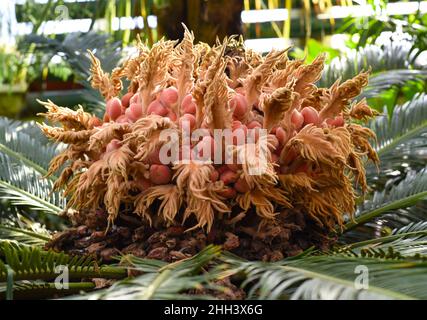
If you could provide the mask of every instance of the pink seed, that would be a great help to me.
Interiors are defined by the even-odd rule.
[[[139,94],[138,92],[136,93],[130,98],[129,103],[130,104],[135,103],[139,103]]]
[[[210,176],[210,178],[212,182],[216,182],[219,178],[219,172],[217,170],[213,170]]]
[[[169,110],[161,104],[158,100],[153,100],[149,105],[147,109],[147,115],[154,114],[165,117],[167,115]]]
[[[179,120],[179,125],[182,129],[184,123],[186,128],[190,127],[190,130],[193,130],[196,124],[196,119],[194,115],[190,114],[184,114]]]
[[[181,108],[184,113],[196,114],[196,105],[191,94],[189,94],[185,96],[182,102]]]
[[[130,92],[126,93],[126,94],[122,96],[121,100],[122,106],[126,107],[125,108],[129,107],[130,103],[130,99],[132,98],[134,94],[131,92]]]
[[[319,121],[319,116],[317,110],[311,107],[306,107],[302,109],[301,113],[304,118],[304,124],[313,124],[317,125]]]
[[[178,98],[178,93],[176,88],[174,87],[170,87],[165,89],[160,93],[159,99],[161,103],[165,106],[171,106],[177,102]]]
[[[171,121],[175,122],[177,119],[177,115],[175,114],[176,113],[170,110],[167,114],[166,117],[168,117]]]
[[[106,153],[111,152],[111,151],[119,149],[121,146],[121,141],[117,139],[112,139],[114,140],[111,140],[108,144],[106,148]]]
[[[222,180],[226,186],[227,185],[236,182],[238,178],[238,175],[234,172],[230,170],[228,170],[224,172],[220,175],[220,180]]]
[[[107,113],[106,111],[103,118],[103,122],[105,122],[103,123],[110,122],[110,118]]]
[[[242,125],[241,121],[237,120],[233,120],[232,123],[232,127],[231,125],[232,131],[233,131],[238,128]]]
[[[329,126],[340,127],[344,125],[344,118],[342,116],[338,116],[333,119],[327,119],[326,122]]]
[[[109,100],[106,105],[106,111],[110,119],[114,120],[119,117],[122,113],[122,108],[120,99],[119,99],[116,97],[114,97]]]
[[[234,118],[239,120],[243,118],[246,114],[247,110],[248,109],[246,100],[244,96],[238,93],[237,92],[230,101],[230,107],[233,111],[233,116]]]
[[[276,129],[277,131],[278,126],[276,126],[274,127],[270,130],[271,135],[272,134],[276,134]]]
[[[236,93],[240,94],[244,96],[245,94],[245,89],[243,87],[239,87],[234,89]]]
[[[148,155],[146,159],[149,164],[162,164],[159,157],[159,150],[155,150]]]
[[[291,120],[291,121],[294,125],[296,130],[299,130],[302,126],[304,122],[304,117],[299,111],[294,109],[292,113]]]
[[[131,108],[127,108],[125,112],[125,117],[127,118],[128,122],[132,123],[136,121],[138,119],[134,119],[130,109]]]
[[[247,128],[250,129],[258,128],[262,128],[262,126],[259,122],[254,120],[247,124]]]
[[[126,116],[133,121],[135,121],[142,117],[142,107],[140,104],[132,103],[129,107],[125,112]]]
[[[246,193],[246,192],[250,191],[250,188],[245,179],[240,178],[235,182],[234,187],[237,191],[238,192],[242,193]]]
[[[287,136],[285,131],[282,127],[278,127],[276,130],[276,136],[280,144],[281,145],[283,146],[286,142]]]
[[[166,184],[168,184],[171,180],[171,170],[168,166],[159,164],[154,164],[150,166],[149,174],[150,172],[150,181],[157,185]]]

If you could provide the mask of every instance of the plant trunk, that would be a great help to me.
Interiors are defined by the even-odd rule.
[[[154,8],[154,12],[158,18],[158,25],[159,33],[170,39],[180,39],[183,35],[181,23],[184,23],[189,29],[194,31],[196,42],[199,41],[205,42],[211,45],[214,44],[217,38],[221,40],[226,36],[231,35],[238,35],[242,34],[241,12],[243,8],[243,0],[235,0],[231,1],[227,0],[207,0],[186,0],[184,1],[171,2],[164,6]]]

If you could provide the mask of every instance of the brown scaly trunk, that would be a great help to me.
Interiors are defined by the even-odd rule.
[[[181,39],[183,34],[181,23],[185,23],[190,30],[194,30],[195,39],[213,45],[217,37],[221,40],[228,35],[237,35],[242,34],[242,24],[240,15],[243,8],[243,0],[207,0],[183,0],[181,1],[169,1],[169,4],[153,8],[154,12],[158,18],[158,23],[159,33],[166,36],[169,39]]]
[[[121,214],[113,227],[105,233],[105,223],[106,215],[100,210],[93,212],[81,212],[70,217],[74,227],[55,235],[53,239],[46,245],[46,249],[52,249],[56,251],[64,251],[70,254],[94,255],[106,263],[112,262],[114,256],[120,253],[131,254],[143,258],[157,259],[172,262],[190,257],[203,249],[206,245],[213,244],[222,245],[224,249],[249,260],[276,261],[299,254],[313,245],[318,248],[326,249],[336,241],[335,236],[328,236],[328,230],[320,227],[310,219],[304,216],[303,212],[297,209],[283,210],[278,217],[279,223],[266,225],[259,229],[260,219],[256,217],[245,218],[239,227],[216,223],[208,234],[201,229],[185,233],[187,227],[180,225],[156,228],[148,226],[130,212]]]

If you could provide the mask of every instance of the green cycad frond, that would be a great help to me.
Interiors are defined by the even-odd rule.
[[[383,116],[378,117],[370,123],[370,127],[374,130],[377,136],[377,140],[375,147],[383,163],[395,159],[402,160],[402,156],[406,153],[414,153],[418,148],[427,146],[426,139],[421,135],[427,132],[427,96],[423,92],[413,97],[413,99],[400,106],[394,108],[393,114],[389,114],[385,108]]]
[[[423,222],[427,220],[427,200],[422,200],[410,207],[390,211],[392,212],[381,214],[379,217],[341,235],[338,242],[345,244],[350,244],[378,239],[378,237],[386,237],[392,234],[393,230],[397,230],[406,226]]]
[[[0,223],[3,224],[11,224],[15,225],[15,221],[19,220],[19,213],[18,208],[14,206],[10,206],[10,204],[5,200],[0,200]]]
[[[366,97],[367,98],[377,97],[379,94],[392,88],[401,87],[410,82],[417,81],[424,81],[427,77],[427,70],[421,68],[411,63],[415,52],[412,52],[413,44],[411,41],[390,41],[382,45],[369,45],[349,52],[344,56],[334,58],[326,68],[319,82],[320,86],[330,87],[337,79],[347,80],[353,77],[363,70],[371,69],[372,73],[369,83],[360,96],[360,98]]]
[[[126,277],[127,274],[125,269],[120,267],[98,266],[92,257],[78,256],[73,257],[63,253],[58,253],[51,251],[44,251],[38,247],[22,245],[16,242],[4,240],[0,242],[0,253],[4,258],[0,259],[0,282],[7,282],[8,268],[13,271],[13,281],[24,280],[51,280],[56,278],[59,273],[59,267],[67,267],[70,280],[79,280],[83,278],[105,277],[112,279],[118,279]]]
[[[32,44],[36,45],[37,51],[42,52],[51,57],[55,55],[60,51],[63,56],[65,61],[69,64],[75,75],[78,82],[85,87],[82,97],[86,104],[86,111],[93,112],[98,116],[102,116],[105,111],[105,101],[98,91],[92,88],[89,81],[91,61],[87,54],[88,50],[92,51],[96,50],[96,54],[100,61],[104,70],[111,72],[117,65],[122,56],[121,46],[120,42],[112,42],[109,35],[96,33],[97,32],[79,33],[67,34],[63,40],[54,39],[41,35],[32,34],[25,37],[25,40]]]
[[[391,213],[387,213],[381,217],[386,221],[387,226],[392,229],[399,229],[411,224],[422,222],[427,220],[427,200],[424,199],[418,202],[414,206],[407,208],[402,208],[398,210]]]
[[[366,201],[358,209],[354,221],[348,222],[345,226],[345,230],[349,230],[357,226],[365,223],[387,212],[398,209],[412,206],[422,199],[427,198],[427,167],[417,173],[409,172],[405,178],[398,184],[394,186],[388,191],[384,190],[380,192],[375,192],[371,200]]]
[[[391,70],[407,70],[410,66],[409,60],[412,43],[408,41],[396,42],[398,41],[390,41],[382,46],[374,45],[368,45],[362,48],[348,52],[345,56],[334,58],[324,71],[320,82],[320,86],[330,86],[338,79],[346,80],[351,78],[361,71],[371,68],[373,73]]]
[[[212,298],[203,293],[191,295],[187,291],[194,290],[210,290],[217,291],[223,289],[219,286],[214,284],[213,281],[221,279],[223,272],[219,269],[210,269],[208,273],[201,270],[220,255],[220,247],[216,246],[208,246],[193,257],[170,264],[161,261],[137,258],[132,256],[123,256],[122,263],[129,264],[130,269],[144,273],[142,275],[117,282],[107,289],[91,293],[85,296],[85,298],[92,299],[134,299],[138,300],[155,299],[197,299]]]
[[[285,260],[275,263],[251,262],[242,261],[228,256],[224,259],[230,266],[234,273],[245,273],[246,279],[243,285],[249,288],[248,293],[248,298],[269,299],[383,299],[427,299],[427,289],[425,285],[427,278],[427,264],[422,261],[401,259],[397,260],[386,260],[378,258],[371,258],[353,257],[338,254],[334,255],[309,256],[296,259]],[[364,289],[355,285],[367,284],[360,280],[365,275],[368,286]]]
[[[52,181],[42,178],[40,174],[28,167],[22,161],[14,161],[3,154],[0,154],[0,193],[3,199],[9,200],[12,205],[27,207],[33,210],[40,211],[52,214],[59,214],[65,207],[65,200],[58,192],[51,193],[53,185]]]
[[[427,70],[418,70],[399,69],[395,70],[382,71],[375,74],[369,78],[369,84],[365,90],[361,93],[360,98],[371,98],[376,97],[382,93],[394,87],[402,87],[409,82],[413,82],[418,81],[422,82],[426,80],[427,76]]]
[[[74,71],[79,76],[78,80],[88,84],[87,80],[90,75],[90,68],[91,62],[86,54],[88,50],[92,51],[96,49],[99,58],[105,70],[111,71],[115,67],[122,56],[122,52],[119,50],[120,46],[120,42],[111,42],[109,35],[92,32],[84,33],[75,32],[66,35],[64,39],[52,38],[42,35],[30,34],[25,37],[24,41],[35,45],[38,50],[46,53],[46,55],[52,57],[60,52],[64,55],[64,59],[68,62]]]
[[[382,250],[384,252],[391,250],[401,256],[425,256],[427,253],[427,224],[426,220],[421,222],[408,224],[408,225],[398,229],[395,229],[390,235],[378,238],[371,239],[350,244],[350,245],[342,247],[338,250],[343,251],[351,250],[352,254],[365,254],[369,252]]]
[[[34,130],[30,130],[29,127],[38,128],[35,122],[24,123],[19,121],[13,121],[6,118],[0,118],[0,152],[17,161],[22,161],[27,166],[37,171],[42,175],[46,175],[47,173],[49,162],[58,152],[61,147],[60,145],[47,143],[44,141],[47,139],[40,134],[40,130],[35,134]]]
[[[53,296],[59,296],[72,294],[76,294],[82,291],[89,291],[95,289],[95,284],[92,282],[83,282],[67,283],[66,289],[57,289],[58,284],[41,281],[19,281],[13,284],[13,291],[8,292],[8,288],[6,283],[0,283],[0,299],[34,299],[35,296],[37,299],[50,298]],[[8,298],[8,294],[10,295]]]
[[[26,229],[3,225],[0,225],[0,239],[14,240],[20,243],[29,245],[33,246],[37,246],[41,247],[45,245],[47,241],[51,240],[51,235],[45,229],[37,230]]]

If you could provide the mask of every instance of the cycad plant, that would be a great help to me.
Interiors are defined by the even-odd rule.
[[[58,145],[51,145],[34,124],[3,120],[0,138],[1,238],[0,291],[4,298],[38,298],[64,296],[78,300],[85,291],[85,299],[207,299],[368,299],[372,298],[427,299],[425,252],[427,179],[425,145],[427,115],[426,96],[420,92],[406,102],[399,102],[378,116],[367,105],[371,97],[349,103],[366,84],[367,74],[358,69],[348,82],[336,82],[331,89],[319,89],[312,84],[319,79],[323,65],[322,56],[310,65],[288,60],[284,53],[274,52],[264,58],[243,49],[237,41],[229,40],[212,48],[192,44],[192,34],[187,32],[183,43],[161,42],[150,50],[139,44],[140,54],[109,74],[101,70],[97,59],[93,57],[93,83],[107,99],[105,119],[98,119],[82,110],[70,111],[46,102],[48,119],[63,124],[61,128],[42,125],[43,133],[62,142]],[[234,125],[250,127],[250,122],[257,122],[279,141],[267,136],[267,158],[273,169],[259,176],[245,175],[244,164],[237,168],[230,164],[223,173],[222,165],[182,163],[184,157],[179,156],[176,164],[166,166],[156,160],[159,127],[178,130],[181,116],[209,130]],[[298,158],[314,160],[292,167],[279,158],[289,156],[288,142]],[[56,286],[57,267],[68,267],[69,275],[63,287]],[[125,76],[130,79],[129,94],[117,99],[121,89],[119,78]],[[402,80],[382,87],[402,92],[408,83]],[[324,107],[332,104],[337,108],[324,119],[312,118],[325,116]],[[339,149],[338,158],[347,160],[341,166],[330,158]],[[319,147],[328,148],[330,140],[336,142],[328,153],[318,151]],[[374,74],[380,70],[388,80],[387,66],[379,70],[372,66]],[[366,154],[376,161],[365,168]],[[275,108],[284,101],[293,101],[285,108]],[[134,157],[139,154],[138,161],[128,160],[130,154]],[[218,115],[217,105],[225,107]],[[65,197],[58,191],[65,186]],[[372,117],[367,127],[362,122]]]

